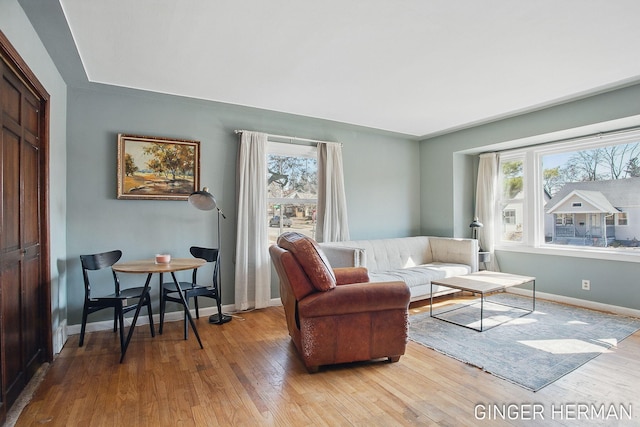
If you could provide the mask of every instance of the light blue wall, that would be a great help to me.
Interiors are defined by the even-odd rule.
[[[477,153],[510,146],[509,142],[519,140],[523,145],[540,135],[565,133],[574,128],[588,128],[592,131],[610,126],[607,122],[628,120],[640,116],[640,85],[635,85],[562,105],[421,141],[420,149],[421,177],[421,230],[423,234],[470,237],[469,224],[473,216],[475,189],[474,181],[477,174]],[[502,271],[537,276],[538,291],[636,309],[640,309],[640,294],[637,290],[640,279],[640,263],[597,260],[573,257],[499,251],[497,255]],[[581,279],[591,279],[592,289],[589,293],[580,289]]]
[[[69,302],[69,325],[79,324],[83,293],[78,255],[121,247],[125,259],[148,257],[159,251],[188,256],[188,247],[193,244],[213,245],[216,240],[214,219],[210,214],[194,210],[185,202],[116,200],[116,144],[117,132],[201,140],[201,184],[210,187],[228,218],[222,225],[223,269],[223,303],[233,303],[233,250],[235,246],[235,171],[237,144],[233,129],[246,129],[332,141],[343,142],[345,180],[352,238],[369,238],[414,235],[420,230],[420,187],[419,143],[414,139],[396,134],[326,121],[235,106],[88,83],[59,2],[34,0],[1,0],[2,17],[17,33],[18,42],[34,50],[24,57],[36,64],[52,56],[68,87],[57,77],[63,94],[55,93],[56,111],[52,116],[52,227],[55,261],[55,268],[66,269],[68,281],[53,292]],[[138,282],[140,278],[127,277],[124,282]],[[50,70],[37,70],[46,79]],[[277,297],[277,284],[273,284],[272,296]],[[58,194],[69,194],[68,200]],[[27,21],[20,5],[31,21]]]
[[[161,251],[188,258],[190,244],[216,245],[215,217],[209,212],[198,211],[184,201],[116,200],[116,171],[117,133],[181,138],[201,141],[201,185],[208,186],[229,219],[222,222],[223,278],[223,304],[233,304],[234,253],[236,230],[236,161],[238,142],[233,129],[244,129],[325,140],[343,142],[346,193],[352,238],[407,236],[419,233],[420,216],[419,211],[419,143],[404,136],[326,121],[242,107],[93,84],[91,88],[69,88],[68,189],[67,243],[68,265],[69,322],[76,325],[80,320],[83,292],[78,255],[120,248],[124,251],[123,259],[148,258]],[[277,283],[273,283],[272,295],[278,297]],[[126,277],[125,283],[142,278]],[[157,295],[157,286],[153,287],[153,294]]]
[[[66,126],[67,119],[66,106],[66,85],[53,62],[20,5],[14,0],[0,0],[0,28],[40,81],[50,95],[50,142],[50,156],[49,160],[50,176],[50,227],[51,257],[50,262],[51,280],[51,296],[52,324],[54,335],[54,352],[62,344],[55,333],[66,318],[66,277],[65,273],[66,257]]]
[[[65,318],[68,298],[69,324],[79,323],[82,291],[78,254],[121,247],[127,259],[147,257],[161,250],[187,256],[188,245],[215,243],[215,223],[209,214],[192,209],[186,202],[116,200],[116,136],[119,132],[201,140],[202,144],[202,184],[210,187],[229,218],[222,225],[224,304],[233,303],[233,249],[235,245],[235,168],[237,144],[233,129],[246,129],[342,142],[351,238],[358,239],[424,234],[467,237],[473,213],[477,152],[505,142],[618,119],[640,114],[640,85],[419,142],[401,135],[280,113],[91,84],[87,82],[58,2],[42,2],[38,0],[0,0],[0,26],[51,94],[51,224],[54,331]],[[497,254],[504,270],[538,276],[538,290],[640,309],[639,294],[634,292],[639,264],[503,252]],[[578,290],[581,278],[591,278],[593,290],[588,295]],[[32,22],[27,19],[20,5],[24,7]],[[275,284],[271,296],[278,295]],[[68,90],[58,71],[64,75]]]

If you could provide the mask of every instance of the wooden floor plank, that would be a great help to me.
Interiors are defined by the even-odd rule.
[[[608,353],[603,354],[538,392],[534,393],[410,341],[405,355],[396,363],[377,361],[324,367],[316,374],[308,374],[288,336],[282,306],[248,312],[224,325],[209,325],[206,318],[196,320],[205,349],[200,349],[194,336],[185,341],[181,322],[166,323],[164,334],[151,338],[147,327],[137,327],[123,365],[119,363],[118,335],[108,331],[87,333],[84,347],[78,348],[78,336],[72,336],[49,369],[40,387],[17,421],[17,426],[118,425],[155,426],[259,425],[274,426],[473,426],[483,422],[492,426],[531,426],[533,421],[519,419],[477,420],[476,405],[540,404],[545,407],[544,425],[559,426],[612,425],[601,420],[550,419],[550,408],[579,403],[593,405],[632,405],[633,419],[618,421],[615,425],[640,425],[640,333],[633,334]],[[412,307],[412,312],[425,311],[423,307]]]

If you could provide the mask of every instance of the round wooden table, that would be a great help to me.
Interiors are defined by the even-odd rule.
[[[147,278],[145,284],[145,291],[149,288],[152,275],[155,273],[170,273],[177,289],[181,289],[175,275],[175,271],[191,270],[203,266],[207,261],[197,258],[174,258],[168,263],[156,263],[154,259],[149,259],[115,263],[112,267],[113,270],[120,273],[147,274]],[[141,301],[139,301],[129,330],[121,356],[120,362],[122,363],[124,357],[130,341],[142,306]],[[183,292],[178,292],[182,301],[189,322],[201,348],[203,348],[201,340],[185,299]],[[162,287],[162,282],[159,286]],[[143,291],[142,295],[146,294]]]

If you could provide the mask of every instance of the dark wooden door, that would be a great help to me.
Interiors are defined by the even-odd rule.
[[[32,88],[28,87],[23,77],[15,71],[5,56],[0,59],[0,175],[0,273],[0,375],[1,383],[0,422],[5,416],[7,410],[15,401],[39,366],[48,359],[51,334],[46,332],[51,322],[47,302],[48,290],[47,275],[43,273],[45,265],[41,247],[48,241],[42,235],[45,229],[42,201],[44,194],[43,181],[44,153],[42,149],[43,113],[43,101]]]

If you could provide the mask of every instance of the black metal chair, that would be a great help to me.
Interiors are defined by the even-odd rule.
[[[221,307],[221,298],[219,290],[219,273],[220,255],[218,249],[206,248],[202,247],[192,246],[189,251],[194,257],[203,259],[209,263],[215,263],[213,267],[213,277],[212,284],[204,285],[197,284],[197,268],[192,271],[192,282],[179,282],[180,288],[184,295],[187,306],[185,309],[187,311],[190,298],[194,299],[196,318],[199,318],[199,314],[198,297],[206,297],[214,299],[216,302],[219,318],[223,318]],[[159,331],[162,335],[167,300],[183,305],[180,298],[176,293],[178,292],[174,282],[163,283],[160,307],[160,322]],[[188,335],[188,326],[186,312],[185,310],[184,319],[184,338],[187,339]]]
[[[83,346],[87,319],[88,315],[103,309],[114,308],[114,333],[119,327],[121,348],[121,356],[124,350],[124,314],[131,311],[135,310],[140,302],[147,307],[152,338],[155,336],[155,331],[149,290],[142,287],[136,287],[124,289],[120,289],[120,283],[116,272],[112,270],[115,289],[112,288],[115,292],[102,296],[93,296],[88,272],[109,268],[121,258],[123,251],[117,250],[107,252],[80,256],[82,267],[85,290],[85,295],[79,346]]]

